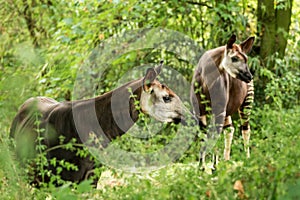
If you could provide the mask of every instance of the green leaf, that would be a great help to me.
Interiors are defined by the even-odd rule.
[[[92,184],[92,180],[86,180],[82,182],[77,186],[77,191],[80,193],[85,193],[91,191],[93,188],[94,187],[90,184]]]

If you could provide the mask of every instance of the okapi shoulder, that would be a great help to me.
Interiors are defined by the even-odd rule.
[[[201,70],[201,68],[205,68],[207,71],[209,67],[209,70],[214,70],[218,69],[220,65],[223,58],[223,57],[225,50],[225,46],[221,46],[223,47],[214,48],[216,49],[209,50],[203,54],[199,61],[198,68],[198,70]]]

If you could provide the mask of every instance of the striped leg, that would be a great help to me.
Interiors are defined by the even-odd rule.
[[[224,140],[225,145],[224,152],[224,159],[226,160],[230,160],[230,154],[232,141],[234,132],[234,128],[232,122],[231,116],[227,116],[225,119],[224,128]]]
[[[252,81],[246,85],[248,85],[248,88],[247,95],[244,101],[239,110],[239,112],[241,120],[241,126],[242,134],[244,142],[244,146],[246,153],[246,154],[249,159],[250,155],[249,143],[250,141],[250,126],[249,122],[252,106],[254,99],[254,90],[253,81]]]

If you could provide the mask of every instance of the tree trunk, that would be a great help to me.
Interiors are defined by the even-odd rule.
[[[277,4],[276,15],[277,33],[276,44],[277,42],[276,51],[277,51],[280,58],[283,58],[285,54],[285,50],[287,45],[287,37],[289,32],[289,28],[291,23],[292,7],[292,0],[288,0],[286,1],[282,1]]]
[[[260,52],[260,56],[263,61],[264,64],[267,58],[267,57],[275,53],[275,44],[276,24],[275,11],[274,4],[274,0],[258,0],[258,19],[261,25],[261,39]]]
[[[278,1],[276,5],[274,4],[274,0],[258,0],[257,15],[258,24],[258,29],[257,29],[260,34],[260,48],[259,53],[262,66],[267,68],[276,74],[276,70],[274,66],[276,60],[268,58],[278,52],[277,58],[283,58],[285,54],[285,50],[287,45],[287,37],[289,32],[289,28],[291,21],[292,4],[292,0]],[[258,89],[256,93],[256,98],[264,102],[266,95],[264,92],[264,87],[270,80],[264,76],[259,79],[260,84]]]
[[[261,34],[260,56],[265,66],[267,63],[267,58],[277,52],[280,58],[283,58],[285,54],[285,50],[287,43],[287,36],[289,32],[290,22],[291,24],[292,6],[292,0],[282,1],[278,2],[276,6],[274,6],[274,0],[258,0],[258,14],[257,12],[258,23],[261,27],[257,29]]]

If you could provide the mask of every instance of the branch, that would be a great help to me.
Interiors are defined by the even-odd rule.
[[[186,1],[186,3],[200,6],[204,6],[208,8],[214,8],[206,3],[208,2],[198,2],[190,1]]]
[[[35,47],[39,46],[37,37],[35,32],[36,28],[36,23],[32,16],[33,16],[31,9],[31,7],[30,7],[28,2],[29,1],[23,0],[24,11],[22,12],[23,14],[23,16],[27,25],[28,30],[32,39],[33,39],[33,44]]]

